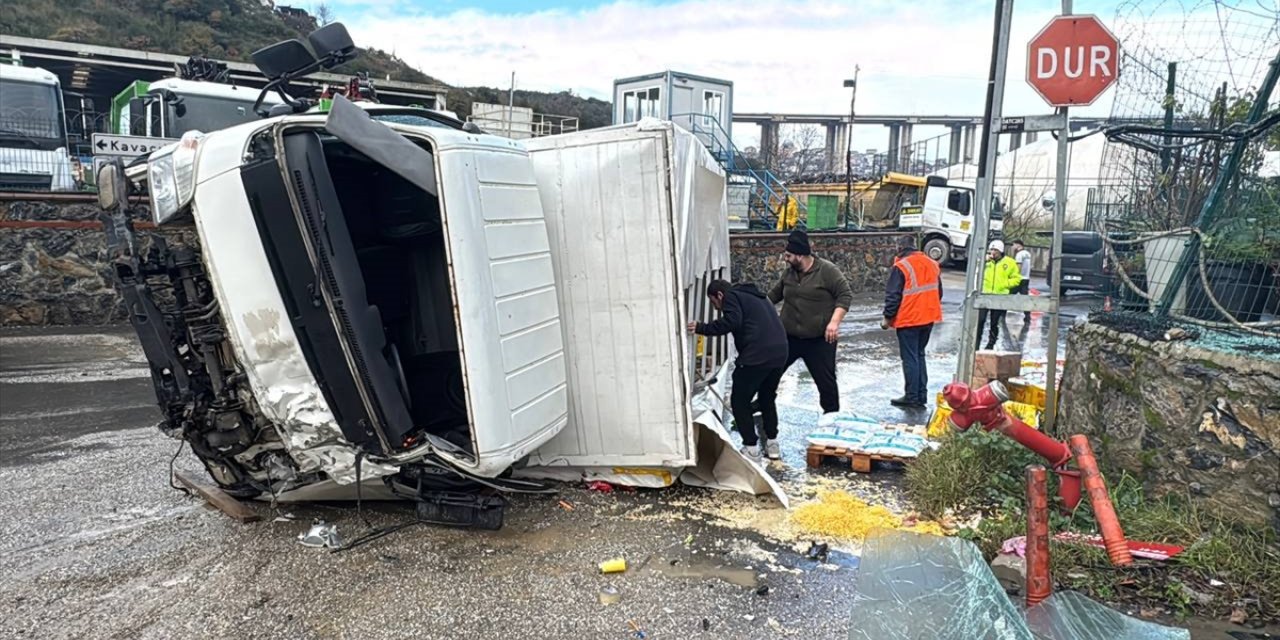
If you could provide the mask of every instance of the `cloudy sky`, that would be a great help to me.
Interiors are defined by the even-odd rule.
[[[617,0],[472,1],[430,0],[327,0],[336,18],[347,24],[358,44],[391,50],[426,72],[452,84],[507,87],[514,70],[518,88],[552,91],[569,89],[581,95],[610,99],[613,79],[670,69],[726,79],[735,82],[734,111],[847,113],[850,95],[841,83],[860,65],[857,111],[864,114],[981,114],[992,39],[993,3],[968,0],[845,0]],[[1024,81],[1026,44],[1059,9],[1059,1],[1018,0],[1013,23],[1006,115],[1042,113],[1049,111]],[[1108,23],[1118,20],[1118,1],[1075,0],[1074,13],[1094,13]],[[873,127],[859,127],[855,148],[884,147],[886,133]],[[1106,97],[1082,113],[1107,114],[1111,105]],[[1180,5],[1199,0],[1142,0],[1145,6]],[[735,131],[735,138],[752,138],[755,133]],[[916,131],[917,140],[932,133]],[[1276,0],[1249,0],[1268,5]]]

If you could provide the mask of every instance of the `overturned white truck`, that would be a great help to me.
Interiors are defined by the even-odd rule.
[[[326,115],[280,91],[287,108],[273,107],[274,117],[202,135],[190,133],[136,167],[105,166],[98,182],[117,281],[151,367],[165,432],[188,443],[220,487],[236,496],[295,500],[362,497],[413,499],[424,519],[477,526],[500,526],[502,502],[477,490],[544,491],[538,482],[511,477],[511,468],[532,456],[534,464],[560,466],[562,451],[578,466],[630,464],[679,470],[698,464],[697,446],[731,459],[720,466],[722,478],[755,473],[756,480],[728,483],[744,490],[768,491],[769,482],[730,448],[695,439],[695,418],[723,434],[716,408],[706,399],[713,358],[696,377],[694,343],[680,331],[687,319],[706,312],[700,288],[710,273],[727,268],[727,255],[698,266],[679,254],[684,227],[670,222],[669,212],[687,205],[652,200],[650,210],[634,210],[650,235],[609,250],[636,255],[631,270],[596,282],[636,295],[636,282],[664,285],[644,292],[646,303],[661,303],[662,314],[630,317],[627,327],[660,338],[664,349],[635,359],[635,389],[647,396],[639,405],[617,401],[624,389],[585,383],[583,361],[627,358],[639,338],[620,323],[629,311],[613,298],[578,298],[576,253],[551,240],[543,205],[570,191],[538,179],[526,148],[433,113],[364,109],[339,97]],[[350,59],[354,47],[337,23],[311,34],[311,51],[298,40],[271,46],[253,56],[277,90],[291,78]],[[200,245],[155,241],[144,254],[126,216],[129,189],[145,183],[157,225],[190,219]],[[704,192],[646,191],[627,182],[672,168],[661,155],[653,163],[595,175],[596,182],[622,181],[615,191],[651,198],[712,198],[722,214],[723,175]],[[570,426],[617,442],[580,451],[554,438]],[[634,227],[619,217],[616,226],[601,220],[602,234]],[[583,224],[582,209],[558,222]],[[663,262],[642,257],[659,246]],[[654,400],[672,411],[651,413]],[[587,396],[612,403],[607,412]],[[715,482],[714,464],[702,483]],[[605,240],[588,233],[582,243]],[[618,264],[613,256],[594,268]]]

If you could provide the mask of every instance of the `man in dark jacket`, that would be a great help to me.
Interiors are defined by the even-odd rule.
[[[789,340],[789,358],[784,369],[788,368],[797,360],[803,360],[819,392],[819,403],[824,414],[836,413],[841,408],[836,373],[836,356],[840,325],[851,304],[853,296],[851,289],[839,267],[827,260],[814,255],[806,231],[796,230],[789,235],[783,257],[789,267],[767,295],[774,304],[781,303],[781,319]]]
[[[770,459],[780,459],[780,450],[776,441],[778,434],[778,416],[775,402],[777,389],[788,358],[788,338],[775,307],[753,283],[732,285],[724,280],[715,280],[708,285],[707,295],[714,307],[721,312],[721,318],[709,323],[693,322],[687,326],[690,332],[708,336],[721,336],[731,333],[738,353],[732,378],[731,405],[735,423],[743,441],[742,453],[755,462],[762,462],[761,446],[755,428],[753,399],[758,398],[758,409],[762,417],[765,441],[763,449]]]

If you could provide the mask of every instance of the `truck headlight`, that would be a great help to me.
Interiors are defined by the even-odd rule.
[[[203,134],[197,131],[185,133],[178,143],[171,145],[152,154],[148,163],[148,186],[151,199],[153,221],[160,225],[176,216],[190,204],[194,194],[195,180],[195,163],[199,142],[203,138]]]

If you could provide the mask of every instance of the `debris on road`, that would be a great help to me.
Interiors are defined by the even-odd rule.
[[[1060,640],[1083,640],[1087,638],[1145,638],[1151,640],[1190,640],[1186,630],[1144,622],[1122,614],[1074,592],[1058,592],[1023,612],[1008,596],[973,543],[966,540],[897,531],[881,531],[868,537],[864,551],[851,623],[851,639],[883,640],[943,637],[986,637],[999,628],[999,637],[1014,640],[1053,638]]]
[[[611,585],[607,585],[601,589],[598,595],[599,602],[603,605],[608,606],[619,603],[621,600],[621,595],[619,590],[615,587]]]
[[[598,480],[596,481],[589,482],[587,486],[588,490],[603,493],[611,493],[616,489],[613,485],[607,482]]]
[[[299,535],[298,540],[304,546],[318,548],[340,549],[345,546],[335,524],[327,523],[323,520],[315,520],[309,530]]]
[[[888,508],[878,505],[870,505],[843,490],[830,490],[819,493],[818,500],[799,506],[792,515],[792,521],[805,530],[844,540],[861,541],[874,529],[901,529],[941,536],[945,534],[942,525],[933,521],[920,521],[909,527],[904,524],[902,518],[893,514]]]
[[[829,545],[825,543],[812,542],[806,554],[807,558],[821,563],[825,563],[827,559],[829,551]]]
[[[558,504],[563,510],[568,511],[572,511],[576,508],[569,502],[564,500],[560,500]]]
[[[604,574],[619,573],[625,572],[627,568],[626,562],[624,558],[615,558],[600,563],[599,568],[600,573]]]

